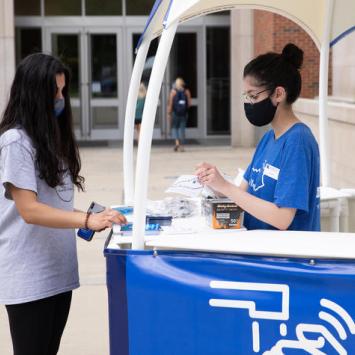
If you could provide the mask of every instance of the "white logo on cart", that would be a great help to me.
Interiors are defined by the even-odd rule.
[[[210,287],[216,289],[223,289],[245,291],[263,292],[281,293],[281,312],[269,311],[257,311],[255,301],[249,300],[209,299],[209,305],[213,307],[248,309],[250,318],[255,319],[265,319],[285,321],[289,319],[289,286],[284,284],[251,283],[245,282],[217,281],[210,281]],[[320,351],[328,342],[339,355],[346,355],[347,352],[340,342],[324,325],[318,324],[313,324],[301,323],[297,325],[295,330],[297,339],[281,339],[269,350],[264,352],[263,355],[282,355],[284,349],[297,349],[304,350],[313,355],[326,355],[324,352]],[[336,303],[327,299],[320,299],[320,305],[338,316],[347,326],[351,334],[355,334],[355,323],[347,311]],[[318,315],[320,319],[328,323],[336,332],[337,337],[341,340],[347,340],[347,335],[346,330],[337,318],[331,314],[325,311],[320,311]],[[253,351],[256,353],[260,352],[260,342],[259,321],[252,321]],[[283,338],[287,336],[287,325],[281,322],[280,329],[280,334]],[[319,334],[318,339],[310,339],[306,337],[306,334]]]

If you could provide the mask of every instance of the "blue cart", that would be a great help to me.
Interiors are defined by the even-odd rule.
[[[110,341],[110,355],[178,355],[286,354],[355,354],[355,299],[355,234],[244,231],[233,235],[197,236],[161,237],[147,243],[147,250],[118,249],[113,236],[107,241],[105,252],[107,263],[107,281],[109,301]]]

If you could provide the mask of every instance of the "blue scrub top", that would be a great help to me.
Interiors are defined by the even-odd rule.
[[[318,145],[310,129],[304,123],[297,123],[276,140],[272,129],[265,133],[258,145],[251,163],[245,173],[243,178],[249,183],[248,192],[253,195],[267,201],[273,202],[279,207],[293,208],[297,209],[296,214],[288,230],[313,231],[320,231],[320,223],[319,189],[320,177],[320,162]],[[244,224],[247,229],[276,229],[272,226],[259,220],[245,211]]]

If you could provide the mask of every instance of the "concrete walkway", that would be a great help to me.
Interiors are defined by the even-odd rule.
[[[109,355],[108,330],[108,317],[107,294],[105,282],[105,259],[103,255],[104,244],[108,231],[96,234],[93,241],[88,243],[78,238],[78,253],[80,270],[81,288],[74,292],[72,306],[67,326],[64,333],[59,354],[64,355]],[[179,175],[193,173],[195,166],[200,162],[205,161],[216,165],[224,172],[230,175],[236,175],[238,167],[245,168],[250,160],[254,149],[235,149],[225,146],[205,146],[194,145],[186,147],[185,153],[177,153],[173,152],[172,146],[165,146],[153,147],[151,158],[151,172],[149,178],[149,199],[160,199],[165,197],[164,191],[174,180]],[[77,193],[75,207],[84,211],[92,200],[107,206],[122,203],[122,149],[113,147],[106,148],[81,148],[82,166],[82,173],[86,178],[86,193]],[[4,307],[0,307],[0,355],[12,355],[12,348],[6,311]]]

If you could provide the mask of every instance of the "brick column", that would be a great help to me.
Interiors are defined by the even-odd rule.
[[[255,10],[254,15],[254,26],[255,40],[254,45],[255,55],[259,55],[271,51],[280,53],[285,45],[290,41],[300,47],[304,52],[304,60],[301,72],[302,80],[302,88],[301,97],[306,98],[313,98],[318,95],[319,73],[319,52],[315,44],[309,35],[297,24],[286,17],[268,11]],[[331,86],[332,76],[330,71],[329,82],[329,92],[331,93],[332,89]]]
[[[0,0],[0,115],[2,115],[4,109],[8,99],[9,91],[13,79],[15,68],[15,46],[14,23],[14,13],[13,0]]]

